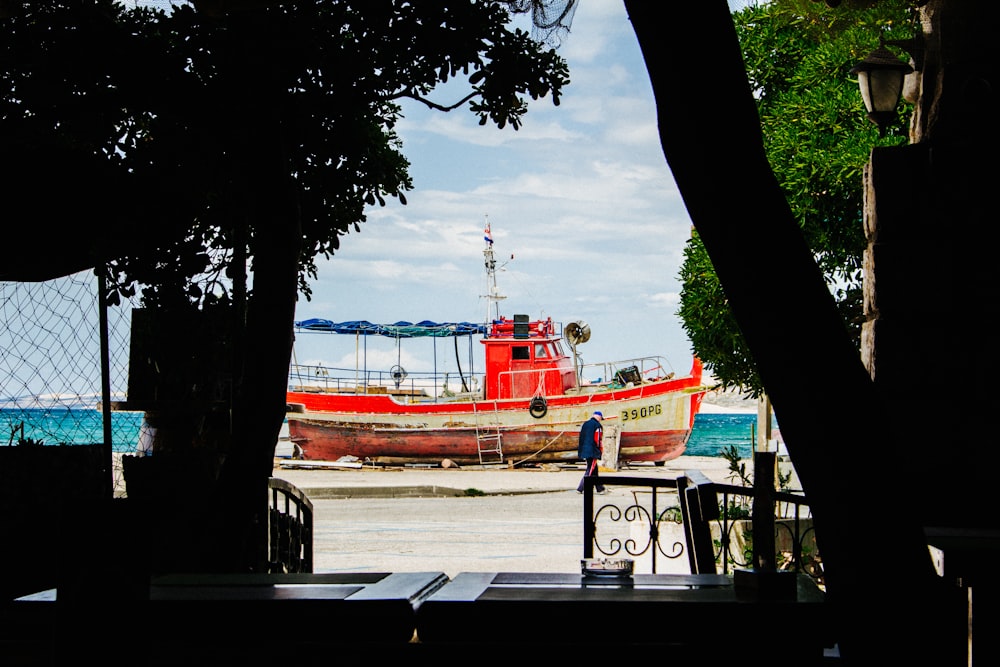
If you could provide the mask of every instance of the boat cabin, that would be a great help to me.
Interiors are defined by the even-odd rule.
[[[562,337],[552,319],[529,321],[528,315],[514,315],[513,319],[502,318],[493,321],[487,333],[482,339],[485,355],[485,399],[529,398],[539,395],[545,396],[562,395],[578,385],[572,357],[566,354],[561,343]]]

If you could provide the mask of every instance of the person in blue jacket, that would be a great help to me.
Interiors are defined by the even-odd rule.
[[[582,425],[579,436],[578,451],[578,456],[586,462],[586,470],[577,490],[581,494],[584,488],[584,480],[588,477],[598,478],[599,474],[599,465],[603,452],[603,424],[603,414],[599,411],[595,411],[590,419]],[[604,493],[604,486],[597,483],[594,488],[597,493]]]

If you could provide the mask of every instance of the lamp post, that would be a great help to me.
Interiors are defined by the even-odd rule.
[[[914,70],[908,63],[902,61],[884,46],[880,46],[869,54],[866,58],[852,69],[851,73],[857,75],[860,91],[870,120],[878,126],[881,136],[885,136],[888,125],[896,118],[896,108],[902,92],[904,77]]]

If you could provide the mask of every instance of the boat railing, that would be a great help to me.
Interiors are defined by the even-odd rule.
[[[582,385],[611,386],[625,387],[630,383],[637,385],[644,381],[672,378],[675,374],[673,368],[663,356],[647,356],[615,361],[580,365],[580,376],[582,380]]]
[[[456,379],[450,372],[411,372],[400,369],[378,370],[339,368],[320,365],[291,365],[289,375],[289,389],[297,392],[355,394],[388,394],[397,400],[415,402],[433,402],[454,400],[463,396],[469,396],[481,391],[484,380],[482,375],[465,375]]]

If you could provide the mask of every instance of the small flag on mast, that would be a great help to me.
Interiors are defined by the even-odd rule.
[[[484,230],[484,239],[488,244],[492,245],[494,241],[492,235],[490,225],[491,224],[487,223]]]

